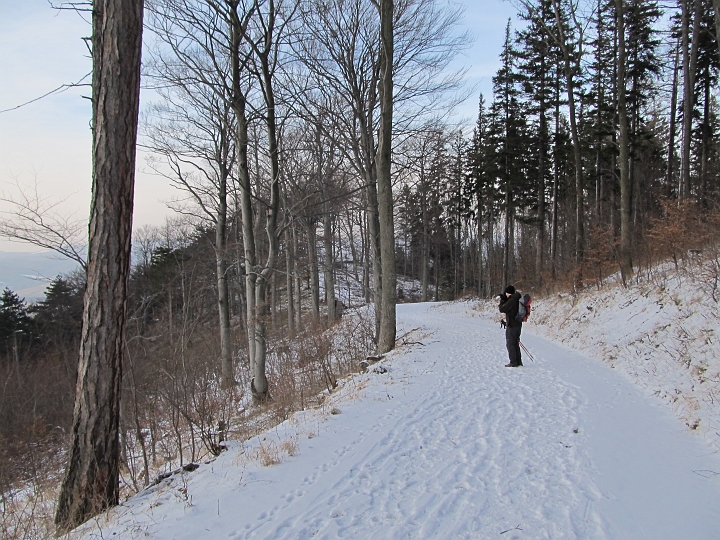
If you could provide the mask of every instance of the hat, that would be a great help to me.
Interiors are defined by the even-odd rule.
[[[515,293],[515,289],[514,286],[510,285],[508,285],[505,290],[505,293],[510,294],[512,294],[511,295]]]

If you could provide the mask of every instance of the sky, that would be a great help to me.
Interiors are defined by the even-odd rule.
[[[25,188],[37,186],[40,197],[62,202],[59,207],[63,214],[80,219],[89,215],[91,180],[91,139],[89,126],[91,111],[89,87],[77,87],[49,96],[17,109],[0,113],[0,194],[17,198],[19,185]],[[87,13],[84,18],[73,11],[55,11],[47,0],[0,0],[0,99],[0,112],[16,107],[63,85],[78,82],[91,71],[91,61],[83,38],[92,34]],[[461,29],[469,31],[474,40],[471,47],[459,55],[456,65],[467,67],[467,86],[470,96],[458,109],[458,115],[470,119],[475,115],[479,93],[490,94],[492,76],[499,66],[498,58],[507,20],[516,13],[511,3],[499,0],[473,0],[454,3],[466,7]],[[145,154],[138,153],[135,197],[134,226],[161,225],[172,212],[165,204],[177,193],[168,181],[152,173],[147,166]],[[0,252],[39,251],[34,246],[0,238]],[[0,202],[0,213],[8,210],[7,203]]]

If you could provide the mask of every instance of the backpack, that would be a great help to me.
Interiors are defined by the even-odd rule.
[[[519,301],[518,309],[518,313],[516,316],[516,321],[525,322],[527,321],[530,314],[531,309],[532,299],[529,294],[525,294]]]

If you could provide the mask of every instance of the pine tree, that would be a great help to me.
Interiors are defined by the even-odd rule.
[[[711,89],[717,85],[720,66],[720,56],[718,52],[717,39],[713,32],[714,14],[709,4],[703,2],[700,15],[700,31],[698,35],[698,48],[695,75],[694,101],[696,106],[692,116],[696,121],[696,126],[693,132],[696,143],[695,160],[698,179],[698,198],[703,204],[707,204],[708,184],[712,141],[714,137],[715,132],[711,109],[712,96]],[[702,112],[698,109],[702,103]]]
[[[8,359],[12,359],[19,362],[19,348],[23,342],[28,340],[31,336],[30,335],[32,320],[28,314],[28,309],[24,299],[22,299],[14,292],[6,287],[0,296],[0,351],[5,354]]]
[[[646,187],[643,181],[644,175],[639,167],[648,170],[653,166],[648,160],[652,146],[653,130],[649,125],[645,113],[657,92],[656,80],[660,73],[659,40],[656,24],[661,15],[656,0],[630,0],[626,2],[625,17],[626,43],[626,94],[629,135],[629,174],[633,220],[636,228],[642,220]]]
[[[604,225],[608,223],[615,210],[608,202],[608,198],[614,198],[617,183],[615,169],[617,157],[616,134],[616,102],[614,93],[615,89],[616,57],[615,36],[614,29],[615,9],[613,0],[597,0],[594,17],[595,33],[594,38],[590,43],[593,49],[593,56],[588,68],[590,85],[587,119],[589,123],[588,142],[593,154],[593,165],[595,179],[594,200],[594,214],[598,224]]]
[[[544,264],[546,199],[550,169],[549,154],[549,135],[548,118],[553,108],[554,71],[552,65],[561,62],[561,53],[556,43],[552,40],[547,31],[554,23],[554,15],[550,0],[541,0],[537,6],[524,5],[525,10],[520,16],[528,22],[528,26],[518,34],[517,38],[519,63],[518,64],[519,78],[527,105],[527,111],[534,119],[534,129],[535,167],[537,172],[533,176],[536,194],[535,216],[537,231],[535,265],[535,282],[539,283]]]
[[[502,282],[509,283],[514,263],[514,225],[516,209],[526,205],[527,172],[524,161],[526,147],[523,139],[526,135],[525,114],[519,100],[520,92],[517,84],[519,79],[515,64],[517,57],[511,38],[511,28],[508,20],[503,49],[501,53],[501,67],[493,78],[493,88],[494,98],[491,108],[491,137],[494,141],[498,172],[499,188],[504,198],[501,208],[504,214],[504,240],[502,270]]]
[[[478,115],[470,144],[468,148],[468,162],[467,189],[468,193],[472,193],[475,199],[474,206],[475,223],[477,230],[476,264],[477,272],[477,290],[480,297],[485,297],[493,291],[496,285],[488,281],[491,277],[489,271],[493,265],[493,254],[492,243],[494,236],[494,221],[496,213],[497,190],[493,179],[497,177],[497,162],[494,158],[489,114],[485,106],[484,97],[481,93],[479,100]]]
[[[80,336],[83,307],[84,278],[80,276],[66,278],[62,276],[58,276],[47,286],[45,299],[30,308],[43,346],[47,347],[55,345],[60,346],[77,345]]]

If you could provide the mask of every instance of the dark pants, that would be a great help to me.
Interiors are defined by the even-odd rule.
[[[519,366],[523,365],[522,363],[520,343],[521,326],[515,327],[508,326],[506,329],[506,344],[509,356],[509,364],[512,366]]]

